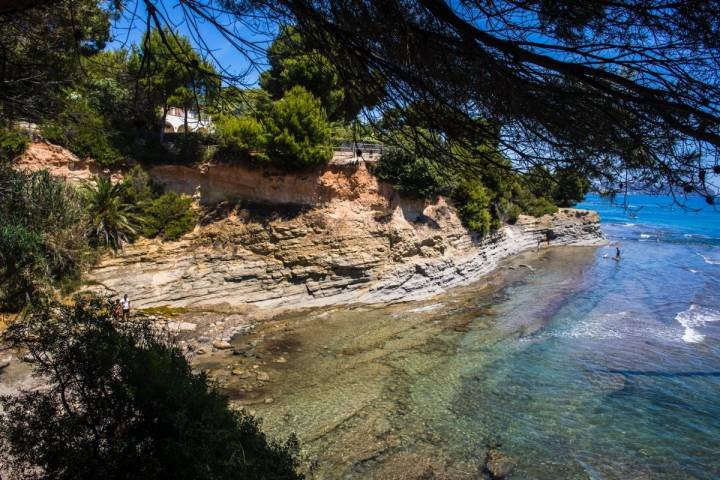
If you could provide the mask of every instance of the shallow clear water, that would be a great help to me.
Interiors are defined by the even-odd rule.
[[[604,231],[613,245],[597,249],[561,248],[524,255],[490,280],[425,302],[385,306],[321,310],[283,318],[263,338],[270,356],[282,353],[290,362],[264,366],[272,378],[261,395],[274,397],[273,403],[250,405],[265,421],[265,429],[278,438],[297,431],[303,446],[304,469],[318,478],[414,478],[429,471],[452,478],[476,478],[487,444],[495,444],[517,464],[511,478],[556,479],[720,479],[720,214],[706,210],[698,214],[669,209],[670,199],[630,197],[632,205],[645,205],[634,218],[594,197],[581,206],[601,211]],[[622,249],[622,260],[614,262],[615,244]],[[517,266],[530,263],[534,270]]]

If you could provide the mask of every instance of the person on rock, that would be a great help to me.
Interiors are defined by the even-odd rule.
[[[122,308],[121,304],[120,299],[116,299],[112,307],[112,314],[115,320],[119,320],[121,318],[122,314]]]
[[[129,320],[130,310],[130,302],[126,293],[121,303],[122,307],[122,316],[125,321]]]

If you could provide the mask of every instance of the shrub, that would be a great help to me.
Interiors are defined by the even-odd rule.
[[[79,278],[83,267],[88,262],[88,247],[84,232],[85,219],[80,200],[74,189],[63,180],[51,176],[47,171],[27,172],[13,170],[7,165],[0,164],[0,262],[0,309],[18,310],[24,307],[28,301],[36,298],[62,282]]]
[[[389,148],[383,154],[373,173],[381,180],[391,184],[400,193],[416,198],[433,198],[441,195],[450,196],[456,187],[457,179],[448,175],[448,169],[441,170],[436,163],[426,158],[418,156],[404,149],[394,148]]]
[[[325,112],[319,100],[302,87],[297,86],[290,89],[283,98],[271,103],[263,118],[266,128],[267,155],[271,163],[282,168],[296,170],[327,163],[332,157],[332,149],[329,144],[331,132]]]
[[[215,122],[216,130],[216,134],[222,146],[230,152],[235,153],[239,153],[248,157],[250,153],[262,151],[265,147],[265,133],[262,125],[255,118],[248,116],[228,116],[224,115],[217,118]]]
[[[193,229],[197,220],[197,215],[194,209],[192,199],[188,196],[170,192],[162,195],[154,200],[144,209],[143,216],[144,222],[143,235],[147,237],[152,237],[159,236],[165,240],[176,240],[186,233]]]
[[[295,459],[298,449],[294,435],[283,445],[267,440],[253,416],[230,409],[226,398],[210,385],[205,374],[195,375],[181,352],[146,321],[120,322],[113,319],[108,302],[91,297],[85,300],[76,299],[75,305],[50,304],[36,310],[25,319],[10,326],[5,336],[14,346],[29,350],[36,374],[47,382],[48,387],[2,398],[3,415],[0,419],[0,446],[13,471],[26,474],[26,478],[66,480],[75,479],[178,479],[302,479],[295,471]]]
[[[139,211],[161,193],[162,188],[151,180],[150,176],[142,167],[136,165],[124,175],[122,195],[125,203],[132,205]]]
[[[552,214],[558,211],[558,207],[553,202],[547,198],[543,197],[528,196],[522,205],[523,212],[532,216],[539,217],[548,214]]]
[[[97,246],[108,246],[114,249],[121,248],[123,244],[133,239],[136,234],[136,229],[140,220],[133,205],[124,200],[124,186],[119,183],[113,184],[110,179],[103,177],[96,177],[93,183],[86,185],[84,190],[88,219],[88,234],[92,243]]]
[[[28,147],[30,140],[28,135],[9,128],[0,128],[0,162],[13,160],[16,157],[22,154]]]
[[[478,181],[466,181],[456,189],[454,196],[460,218],[468,229],[484,235],[498,226],[493,224],[493,219],[490,212],[491,198],[486,188]]]
[[[65,147],[80,157],[89,157],[97,161],[100,165],[111,166],[122,160],[123,156],[119,150],[113,145],[113,136],[108,126],[101,115],[80,95],[75,93],[69,95],[67,108],[53,120],[45,123],[40,126],[41,133],[47,140]]]

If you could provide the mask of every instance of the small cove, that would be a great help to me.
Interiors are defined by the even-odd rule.
[[[340,306],[279,315],[249,336],[235,338],[236,346],[258,341],[250,350],[261,357],[238,368],[268,373],[258,389],[243,391],[243,378],[231,375],[232,363],[249,359],[232,355],[213,365],[214,354],[196,364],[201,368],[214,367],[213,375],[227,380],[230,397],[262,419],[265,431],[278,440],[295,431],[302,445],[302,469],[317,478],[477,478],[488,445],[495,445],[516,463],[511,479],[714,479],[720,477],[720,273],[717,261],[720,243],[716,213],[677,212],[666,199],[641,197],[630,200],[646,205],[639,218],[628,219],[624,211],[592,197],[583,207],[600,210],[610,246],[597,248],[563,247],[524,253],[481,282],[424,301],[372,306]],[[612,261],[617,246],[622,250],[622,261]]]

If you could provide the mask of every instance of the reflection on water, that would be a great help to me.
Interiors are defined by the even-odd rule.
[[[720,323],[715,315],[720,311],[720,267],[704,259],[720,252],[716,241],[669,233],[650,243],[632,229],[650,233],[653,229],[640,225],[609,226],[606,233],[622,246],[623,261],[613,262],[614,248],[560,248],[523,255],[486,282],[422,302],[381,306],[341,307],[297,313],[278,318],[252,336],[235,339],[237,344],[251,348],[249,358],[229,357],[242,374],[228,377],[231,396],[264,419],[264,429],[278,439],[296,431],[303,447],[303,469],[314,478],[434,478],[477,478],[488,444],[496,445],[516,463],[511,479],[720,479]],[[254,367],[269,375],[261,385],[250,385],[245,378]]]

